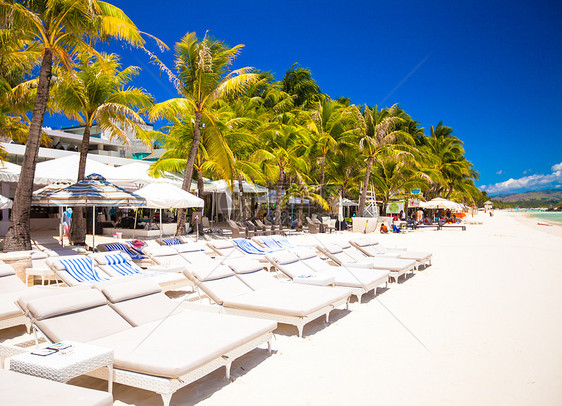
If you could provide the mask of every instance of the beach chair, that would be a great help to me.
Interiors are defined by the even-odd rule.
[[[415,269],[418,270],[421,265],[425,267],[431,265],[432,252],[412,251],[400,248],[387,248],[379,244],[372,244],[368,238],[358,238],[351,241],[348,243],[368,256],[376,258],[379,257],[386,257],[403,259],[416,261]],[[345,249],[351,251],[351,247],[346,246]]]
[[[314,249],[306,248],[296,250],[296,253],[302,263],[307,266],[318,275],[333,276],[335,286],[342,286],[350,288],[352,292],[357,298],[358,302],[361,303],[362,295],[371,291],[376,295],[376,288],[384,284],[386,286],[390,272],[386,269],[379,269],[360,267],[353,267],[345,265],[337,266],[332,266],[327,263],[318,256]]]
[[[31,285],[34,285],[36,276],[37,277],[41,278],[41,283],[42,287],[46,283],[55,282],[59,282],[56,276],[48,266],[46,263],[47,258],[55,256],[60,256],[55,251],[48,250],[44,251],[33,251],[30,253],[32,266],[31,268],[26,268],[25,272],[26,276],[26,280],[25,282],[27,286],[30,286],[30,279],[32,283]]]
[[[46,262],[49,267],[64,284],[70,287],[80,285],[90,285],[111,279],[110,277],[98,267],[92,258],[82,255],[68,255],[70,256],[48,258]]]
[[[98,252],[119,251],[124,252],[138,265],[142,267],[146,267],[152,265],[152,262],[141,250],[134,247],[131,242],[119,242],[117,243],[110,243],[98,244],[96,247]]]
[[[245,253],[251,255],[257,255],[262,257],[266,254],[272,251],[266,248],[262,248],[255,243],[251,240],[240,238],[236,238],[231,240],[237,247]]]
[[[134,326],[125,319],[108,304],[108,299],[118,304],[153,294],[154,286],[148,287],[123,283],[115,286],[107,297],[98,289],[61,289],[59,294],[20,300],[26,309],[36,328],[52,343],[67,340],[95,345],[112,349],[114,353],[113,372],[113,381],[119,383],[155,392],[161,395],[164,405],[169,405],[172,395],[179,389],[224,366],[228,369],[233,360],[271,339],[276,324],[265,320],[241,319],[228,319],[224,316],[192,311],[183,311],[179,314]],[[148,302],[129,302],[128,311],[138,314],[146,311],[152,300]],[[103,368],[87,374],[103,379],[108,379],[108,374]]]
[[[249,234],[247,228],[242,226],[241,226],[232,220],[228,219],[227,223],[231,230],[232,234],[232,238],[249,238]]]
[[[281,244],[277,242],[275,238],[272,236],[257,236],[252,238],[252,241],[254,241],[260,245],[262,247],[272,251],[282,250],[285,249]]]
[[[28,319],[14,303],[19,296],[29,290],[16,274],[14,269],[10,265],[6,264],[2,261],[0,261],[0,330],[19,325],[25,325],[29,333],[30,324]]]
[[[133,276],[138,276],[153,279],[166,291],[187,286],[193,286],[190,280],[185,277],[182,273],[184,266],[157,265],[144,270],[136,265],[124,252],[116,252],[114,253],[98,253],[92,254],[88,257],[93,259],[101,270],[111,277],[119,278],[123,277],[127,278]]]
[[[306,219],[308,227],[308,232],[311,234],[318,234],[320,231],[320,225],[318,224],[308,217],[306,217]]]
[[[335,277],[332,275],[323,275],[316,272],[302,262],[299,257],[295,253],[287,251],[279,251],[273,253],[267,254],[266,258],[276,270],[296,283],[303,284],[321,286],[329,286],[335,284]]]
[[[335,308],[347,304],[351,292],[346,289],[340,289],[321,287],[316,287],[312,290],[303,291],[298,289],[289,290],[285,288],[273,287],[254,290],[237,277],[234,272],[227,265],[221,265],[217,267],[189,267],[185,273],[208,297],[221,306],[221,311],[227,314],[240,315],[267,319],[282,323],[297,326],[299,338],[303,336],[303,329],[306,324],[319,317],[324,316],[329,320],[329,313]]]
[[[0,369],[0,390],[3,405],[31,405],[52,406],[69,405],[92,406],[113,406],[113,398],[110,393],[66,384],[21,373]]]
[[[267,262],[263,253],[256,252],[255,254],[250,254],[239,248],[237,244],[233,241],[236,239],[230,239],[228,240],[214,240],[207,243],[208,247],[212,249],[216,253],[218,257],[227,257],[231,259],[241,257],[251,257],[255,259],[258,259],[263,262]]]
[[[263,235],[267,236],[275,234],[274,226],[272,225],[268,225],[264,224],[261,220],[257,219],[254,220],[254,221],[257,226],[258,227],[262,230],[263,234]]]

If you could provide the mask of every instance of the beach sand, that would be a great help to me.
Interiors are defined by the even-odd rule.
[[[521,214],[496,211],[494,218],[481,214],[473,219],[483,224],[467,226],[467,232],[456,229],[437,231],[427,229],[398,235],[376,235],[382,244],[406,246],[411,250],[428,250],[433,252],[433,265],[398,284],[392,283],[375,298],[371,294],[364,296],[362,304],[352,303],[349,311],[339,310],[332,312],[332,324],[325,326],[321,318],[305,327],[305,339],[297,338],[295,328],[283,326],[278,329],[273,344],[276,353],[269,355],[264,348],[255,350],[233,363],[233,382],[227,383],[222,369],[180,390],[173,396],[172,405],[339,405],[356,404],[421,405],[562,405],[562,226],[537,226],[538,221]],[[152,393],[115,384],[115,404],[161,405],[160,397]],[[105,383],[85,376],[73,382],[104,390]]]

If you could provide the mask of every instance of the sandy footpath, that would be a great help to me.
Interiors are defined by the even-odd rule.
[[[332,324],[326,327],[320,319],[305,328],[306,339],[299,339],[291,327],[278,328],[274,345],[277,352],[269,356],[263,348],[255,350],[233,363],[233,383],[226,383],[222,369],[177,392],[172,399],[172,405],[336,405],[359,404],[402,405],[562,405],[562,227],[538,226],[536,220],[517,214],[496,212],[493,218],[482,215],[474,219],[484,224],[468,226],[468,230],[423,230],[400,235],[379,235],[382,244],[407,246],[411,249],[433,251],[433,265],[398,284],[391,284],[374,299],[372,294],[364,296],[362,304],[352,303],[349,311],[339,310],[333,312]],[[160,397],[152,393],[115,385],[115,404],[161,405]],[[103,388],[105,383],[87,381],[88,386]]]

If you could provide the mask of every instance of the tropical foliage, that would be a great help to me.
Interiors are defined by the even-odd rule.
[[[151,97],[140,88],[127,87],[139,70],[135,67],[121,68],[118,55],[107,55],[95,50],[95,41],[116,38],[137,47],[144,47],[143,34],[121,10],[107,3],[95,0],[74,2],[64,0],[38,1],[0,0],[0,135],[27,143],[20,184],[17,190],[5,249],[29,249],[29,220],[32,185],[44,114],[48,110],[73,118],[85,127],[78,178],[83,177],[90,130],[94,124],[126,143],[124,128],[132,128],[137,137],[161,145],[166,151],[151,169],[156,176],[166,171],[182,173],[184,190],[190,190],[195,179],[198,193],[202,195],[204,178],[226,180],[237,195],[241,221],[256,214],[248,210],[243,186],[246,182],[260,184],[276,191],[273,221],[281,223],[283,210],[291,196],[311,200],[315,211],[324,211],[341,196],[359,201],[358,215],[362,214],[367,204],[367,192],[372,189],[383,204],[395,199],[407,199],[411,189],[421,189],[424,198],[444,197],[471,204],[483,199],[474,182],[478,175],[466,157],[462,141],[453,134],[453,129],[440,122],[426,136],[423,126],[399,107],[357,106],[344,96],[334,100],[322,92],[311,71],[295,64],[277,82],[272,74],[247,67],[236,69],[231,68],[244,45],[230,46],[205,34],[202,39],[192,32],[185,35],[175,46],[175,66],[171,70],[150,52],[154,62],[167,74],[178,93],[178,97],[154,104]],[[151,121],[165,120],[160,130],[148,133],[141,130],[143,112]],[[184,233],[185,211],[179,211],[178,233]],[[301,203],[298,218],[302,221],[303,207]],[[38,66],[38,78],[32,75]]]

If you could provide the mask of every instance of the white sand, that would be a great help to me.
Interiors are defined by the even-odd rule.
[[[439,231],[423,230],[401,235],[379,235],[380,241],[387,245],[404,245],[413,250],[432,250],[434,264],[400,284],[392,284],[376,298],[366,294],[362,304],[352,303],[350,311],[334,310],[332,324],[326,327],[320,319],[305,328],[306,339],[297,338],[295,329],[285,326],[277,330],[274,348],[278,351],[272,355],[261,349],[255,350],[234,363],[232,371],[234,382],[227,383],[222,369],[177,392],[172,399],[172,405],[335,405],[358,404],[451,405],[562,405],[562,227],[538,226],[536,220],[517,214],[496,212],[494,217],[478,216],[483,225],[469,225],[467,232],[456,229]],[[161,405],[160,397],[152,393],[117,385],[114,394],[117,404]],[[105,383],[79,378],[86,385],[103,389]]]

